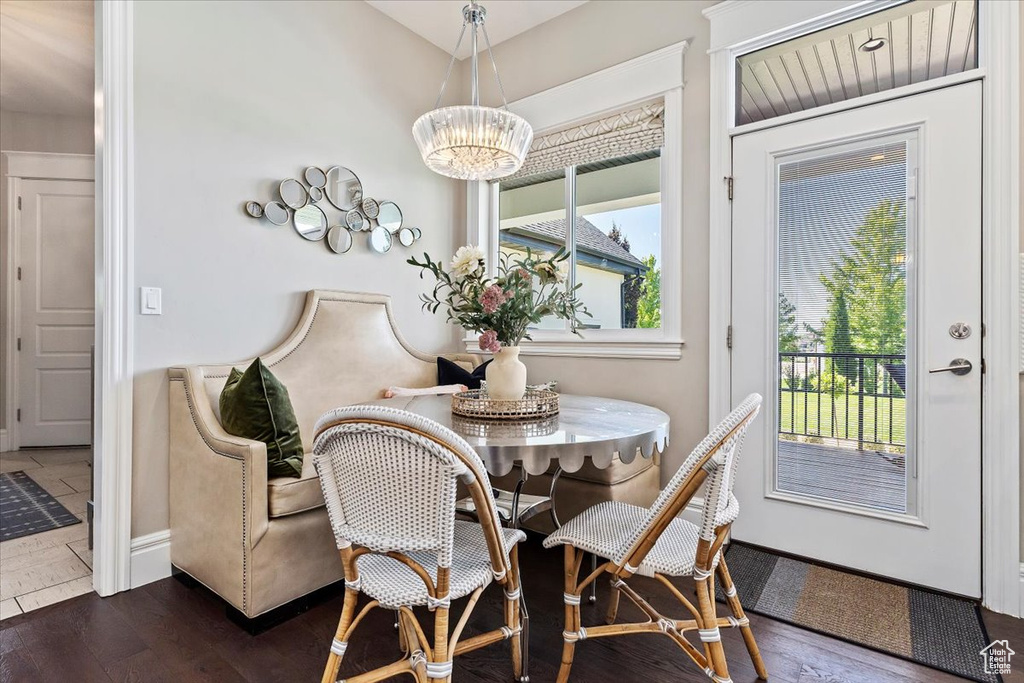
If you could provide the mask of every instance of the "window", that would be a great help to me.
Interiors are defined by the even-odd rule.
[[[584,329],[660,328],[662,311],[660,284],[661,254],[661,180],[659,148],[512,179],[499,184],[499,249],[503,254],[514,256],[527,250],[553,252],[562,246],[570,251],[570,282],[582,284],[580,296],[592,317],[585,319]],[[575,207],[576,220],[572,230],[566,230],[567,197]],[[539,329],[564,329],[565,321],[551,319],[538,325]]]

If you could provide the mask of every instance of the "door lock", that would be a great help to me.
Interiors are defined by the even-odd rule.
[[[951,362],[949,366],[928,370],[932,374],[946,372],[950,372],[956,375],[966,375],[972,370],[973,366],[969,360],[962,358],[954,358]]]
[[[965,323],[961,322],[957,322],[949,327],[949,335],[954,339],[960,340],[968,338],[971,334],[971,327]]]

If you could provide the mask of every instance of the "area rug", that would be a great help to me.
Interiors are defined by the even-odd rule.
[[[782,556],[733,541],[725,556],[744,609],[982,683],[1002,683],[999,675],[987,673],[981,652],[990,644],[977,603],[969,600],[887,582]],[[721,599],[724,594],[719,584],[716,595]]]
[[[8,473],[0,473],[0,542],[79,523],[82,521],[73,514],[21,470]]]

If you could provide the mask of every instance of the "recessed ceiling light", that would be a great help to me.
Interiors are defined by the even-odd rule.
[[[880,49],[886,45],[886,40],[883,38],[871,38],[859,46],[859,50],[863,52],[868,52],[868,53],[876,51]]]

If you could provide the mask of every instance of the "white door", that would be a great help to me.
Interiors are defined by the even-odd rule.
[[[94,185],[92,181],[26,180],[20,183],[21,207],[18,233],[20,278],[19,285],[18,375],[19,447],[85,445],[91,442],[91,391],[90,349],[94,338]]]
[[[736,490],[743,510],[733,529],[736,539],[817,560],[972,597],[981,596],[980,490],[981,354],[981,83],[973,82],[734,137],[733,146],[733,305],[732,401],[754,391],[765,396],[765,409],[750,431]],[[962,364],[955,372],[937,370]]]

